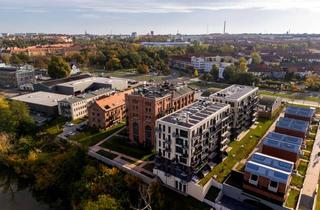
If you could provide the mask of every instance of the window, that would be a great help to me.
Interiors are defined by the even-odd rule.
[[[182,148],[181,147],[177,147],[176,145],[176,153],[178,153],[182,154],[183,152]]]
[[[186,138],[188,138],[188,132],[183,130],[180,130],[180,136]]]
[[[171,127],[168,127],[168,133],[171,133]]]
[[[269,184],[268,189],[269,190],[273,192],[277,192],[278,190],[278,182],[273,181],[271,180]]]
[[[258,176],[253,174],[251,174],[251,176],[249,180],[250,185],[251,184],[256,185],[258,184]]]

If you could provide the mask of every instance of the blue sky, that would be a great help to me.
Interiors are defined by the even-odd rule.
[[[132,33],[134,30],[140,34],[150,32],[150,30],[154,30],[156,34],[174,34],[178,31],[184,34],[196,34],[209,32],[214,33],[223,31],[223,21],[227,20],[227,32],[232,33],[284,33],[289,30],[293,33],[320,33],[320,0],[0,0],[0,32],[32,32],[83,33],[86,29],[89,33],[104,34],[108,33],[119,34]]]

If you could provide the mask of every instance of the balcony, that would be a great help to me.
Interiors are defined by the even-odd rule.
[[[222,152],[226,151],[228,147],[228,145],[224,145],[220,150]]]
[[[230,136],[230,132],[228,130],[224,132],[224,134],[223,132],[221,136],[224,138],[228,136]]]
[[[225,138],[222,142],[221,140],[221,145],[228,145],[226,144],[230,143],[230,139],[229,138]]]

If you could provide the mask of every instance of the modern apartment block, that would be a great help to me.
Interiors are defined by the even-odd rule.
[[[279,158],[296,163],[298,160],[300,154],[300,150],[302,146],[303,142],[303,139],[301,138],[296,137],[283,134],[275,132],[271,132],[267,134],[267,135],[262,141],[262,153],[275,157]]]
[[[157,119],[164,116],[172,112],[188,105],[194,102],[195,97],[195,93],[193,89],[185,85],[176,85],[166,83],[159,85],[148,86],[137,88],[132,94],[126,95],[127,119],[128,128],[129,132],[129,138],[131,142],[148,147],[154,146],[155,140],[155,132],[154,134],[156,118]]]
[[[311,122],[315,114],[315,109],[311,108],[298,107],[292,106],[290,106],[286,108],[285,113],[285,117],[294,119],[301,120],[309,122]]]
[[[233,85],[231,86],[211,95],[210,94],[210,99],[215,102],[218,102],[228,104],[231,106],[232,121],[231,124],[231,137],[232,139],[236,138],[241,132],[246,130],[250,128],[252,124],[256,121],[257,116],[258,104],[259,100],[258,89],[257,87],[253,87],[240,85]]]
[[[282,204],[285,199],[287,195],[288,187],[290,183],[294,165],[292,162],[281,159],[260,153],[254,153],[246,164],[245,169],[243,186],[244,190],[250,192],[250,194],[260,197],[266,200],[269,200],[276,203]]]
[[[275,130],[276,132],[284,134],[301,138],[305,139],[307,135],[309,127],[309,123],[306,121],[298,120],[284,117],[280,118],[276,124]]]
[[[157,154],[155,163],[154,174],[158,176],[164,184],[174,189],[183,193],[190,194],[194,193],[193,187],[213,166],[213,161],[222,161],[223,153],[226,149],[229,142],[230,129],[229,125],[230,105],[208,101],[198,101],[173,113],[158,119],[156,123],[156,150]]]
[[[94,101],[88,108],[88,125],[91,127],[100,128],[104,129],[112,126],[117,124],[121,122],[125,119],[126,116],[125,95],[130,93],[131,91],[132,90],[127,90],[129,91],[115,93],[109,96],[104,97]]]
[[[30,85],[34,83],[35,81],[35,74],[33,69],[21,69],[14,67],[4,67],[0,68],[0,86],[8,88],[22,88],[22,86],[26,85]]]
[[[88,111],[87,109],[90,104],[94,102],[93,101],[102,97],[107,96],[115,92],[114,90],[106,89],[100,89],[98,90],[86,93],[81,95],[75,96],[71,96],[65,99],[58,102],[59,111],[59,115],[74,120],[83,118],[87,116],[88,116]]]

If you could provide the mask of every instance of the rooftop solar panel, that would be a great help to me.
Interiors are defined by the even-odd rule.
[[[276,127],[284,128],[285,129],[297,131],[306,133],[308,129],[309,125],[309,123],[305,121],[299,120],[288,118],[284,117],[286,118],[281,117],[283,118],[280,118],[276,125]]]
[[[315,114],[315,110],[311,108],[299,107],[294,106],[290,106],[286,108],[285,113],[288,114],[299,116],[306,117],[311,117]]]

